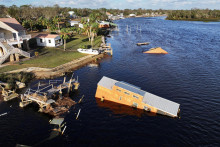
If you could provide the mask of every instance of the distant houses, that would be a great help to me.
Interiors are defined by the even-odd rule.
[[[129,14],[129,17],[136,17],[136,15],[134,14]]]
[[[55,47],[63,45],[63,41],[61,37],[59,35],[55,34],[40,34],[35,37],[36,38],[37,46],[51,47]]]
[[[70,26],[73,26],[71,27],[79,25],[80,21],[71,20],[67,22],[71,23],[70,24]]]

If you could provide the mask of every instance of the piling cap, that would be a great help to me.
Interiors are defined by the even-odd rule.
[[[57,125],[61,125],[63,123],[64,119],[65,118],[55,118],[49,123],[52,124]]]

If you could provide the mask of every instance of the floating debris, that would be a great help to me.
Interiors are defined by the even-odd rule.
[[[0,117],[3,116],[7,115],[9,113],[7,112],[0,114]]]

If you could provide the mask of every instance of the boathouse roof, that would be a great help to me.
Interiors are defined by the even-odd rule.
[[[114,83],[119,82],[117,81],[112,79],[104,76],[99,82],[98,85],[99,85],[108,89],[112,90],[112,87],[116,84]]]
[[[128,83],[121,81],[116,83],[115,82],[115,86],[117,86],[124,89],[129,91],[140,95],[143,96],[145,95],[145,91],[141,90],[141,88]]]
[[[176,103],[171,101],[155,95],[147,92],[146,91],[143,99],[143,102],[156,108],[159,110],[160,110],[169,114],[169,115],[176,116],[177,116],[177,115],[179,108],[180,104]]]

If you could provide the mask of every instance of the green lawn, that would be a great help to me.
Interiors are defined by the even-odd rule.
[[[86,54],[82,54],[76,51],[81,45],[90,45],[90,42],[88,41],[88,37],[83,35],[75,35],[77,36],[73,36],[67,43],[67,51],[63,51],[63,46],[62,46],[58,48],[40,48],[36,50],[39,52],[39,56],[29,60],[25,61],[12,65],[10,65],[0,68],[0,72],[4,72],[19,69],[29,67],[39,67],[52,68],[71,61],[78,58],[85,56],[86,56]],[[101,41],[101,36],[99,36],[95,38],[94,44],[94,48],[98,48],[99,45],[100,47]]]
[[[81,45],[91,45],[91,41],[90,43],[89,40],[87,36],[83,35],[76,35],[74,36],[68,40],[67,39],[66,49],[69,50],[78,50],[76,49],[80,48]],[[92,48],[98,48],[102,42],[101,40],[101,36],[97,36],[99,37],[96,37],[93,43],[94,47]],[[63,48],[63,46],[59,47],[62,48]]]

